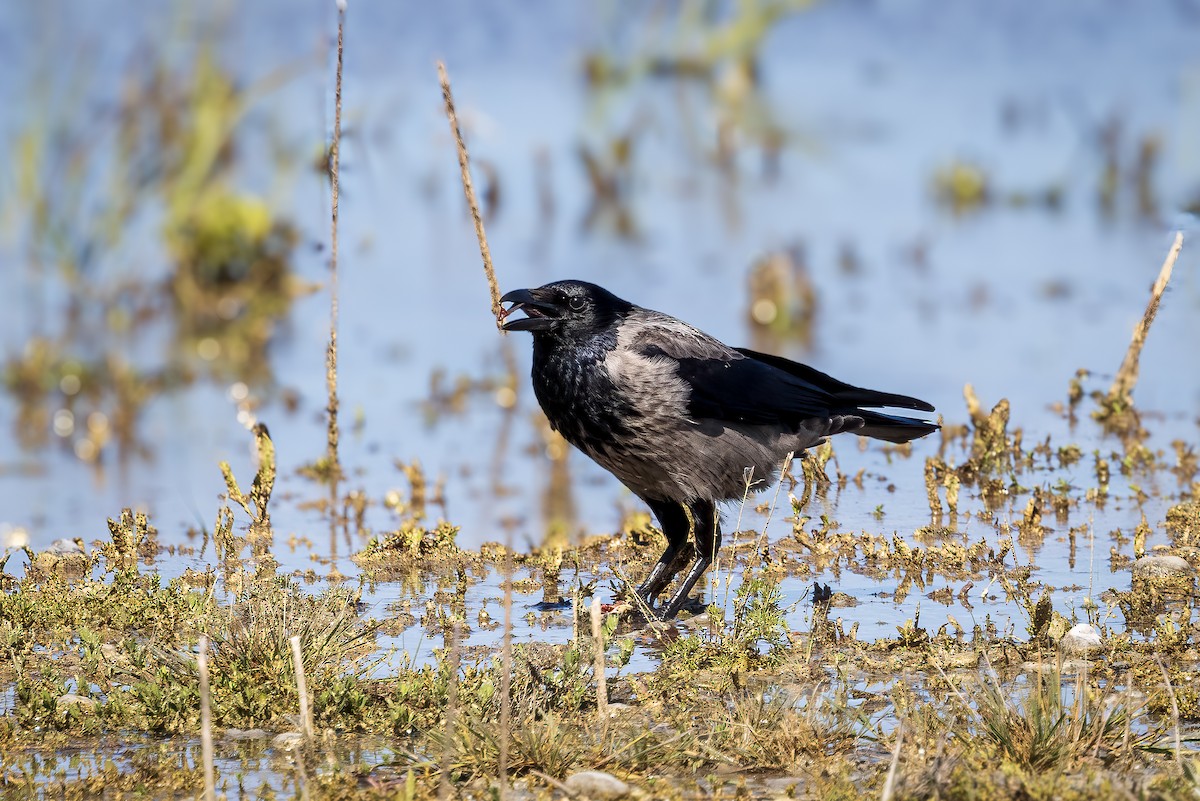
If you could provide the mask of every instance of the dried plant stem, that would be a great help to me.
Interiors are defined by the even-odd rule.
[[[1138,378],[1140,354],[1144,346],[1149,329],[1157,313],[1161,298],[1166,288],[1183,244],[1183,233],[1178,231],[1153,286],[1150,300],[1142,318],[1135,327],[1132,340],[1114,381],[1108,393],[1107,400],[1110,405],[1116,403],[1126,406],[1130,405],[1131,395]]]
[[[898,726],[896,732],[896,742],[882,792],[881,801],[890,801],[894,796],[897,771],[902,744],[903,732],[903,721]]]
[[[563,783],[552,777],[540,771],[531,769],[529,773],[541,779],[551,786],[563,793],[569,798],[578,798],[578,795]]]
[[[734,529],[731,535],[731,546],[727,551],[729,562],[725,578],[725,590],[722,605],[723,610],[728,610],[729,594],[733,572],[736,562],[736,554],[740,543],[737,536],[740,531],[745,508],[749,500],[752,485],[754,481],[753,468],[748,468],[744,474],[744,486],[743,495],[739,505],[737,518]],[[720,555],[718,552],[711,574],[710,591],[715,604],[718,578],[721,566]]]
[[[197,663],[200,685],[202,753],[206,801],[216,801],[214,757],[211,716],[211,696],[207,655],[209,643],[207,636],[200,635]]]
[[[450,654],[450,674],[445,725],[446,736],[442,756],[442,767],[440,774],[438,798],[442,801],[452,798],[451,772],[454,756],[455,730],[459,701],[459,673],[461,657],[461,622],[455,622],[451,630],[449,646]]]
[[[500,300],[500,292],[489,250],[483,220],[471,178],[468,152],[460,128],[452,96],[449,78],[444,63],[439,60],[437,67],[446,113],[456,145],[463,187],[476,232],[491,297],[491,307],[499,328],[501,324],[502,307]]]
[[[312,738],[314,733],[314,727],[302,657],[300,640],[299,636],[291,636],[290,642],[296,676],[297,688],[299,699],[300,722],[303,736],[307,740]]]
[[[601,602],[598,595],[593,595],[591,606],[591,627],[594,646],[594,668],[597,684],[597,712],[600,723],[604,725],[608,720],[607,707],[607,694],[605,660],[602,624]]]
[[[757,567],[761,559],[761,555],[766,549],[768,542],[767,537],[768,529],[773,517],[782,485],[783,477],[786,476],[794,458],[794,452],[789,452],[783,461],[780,476],[780,480],[770,503],[762,531],[758,539],[758,546],[753,557],[753,561],[749,568]]]
[[[1156,653],[1155,658],[1160,668],[1171,705],[1172,713],[1174,737],[1174,755],[1177,766],[1182,769],[1183,765],[1181,751],[1180,719],[1178,703],[1167,671],[1160,657]]]
[[[338,414],[339,405],[337,387],[337,340],[339,309],[338,253],[339,183],[340,143],[341,131],[343,58],[345,7],[339,3],[336,66],[334,127],[329,155],[329,168],[331,192],[330,321],[330,334],[326,357],[326,379],[328,395],[327,446],[327,460],[335,497],[337,483],[340,478]]]

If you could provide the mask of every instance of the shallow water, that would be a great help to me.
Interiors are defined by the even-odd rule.
[[[390,490],[408,491],[394,460],[417,461],[444,485],[445,507],[430,510],[461,526],[460,545],[507,540],[522,550],[544,538],[544,494],[568,492],[573,534],[613,532],[638,501],[576,452],[568,456],[569,490],[554,485],[528,382],[529,342],[522,335],[496,336],[432,64],[446,59],[481,184],[498,186],[500,204],[487,223],[492,253],[505,289],[571,276],[596,281],[639,304],[675,314],[734,344],[752,344],[747,269],[763,254],[799,245],[818,297],[810,346],[783,339],[768,346],[852,382],[917,395],[934,403],[949,424],[966,422],[962,385],[973,384],[985,408],[1005,396],[1026,443],[1078,444],[1085,457],[1071,468],[1019,477],[1026,487],[1066,480],[1081,491],[1095,485],[1091,454],[1121,451],[1086,416],[1074,428],[1050,404],[1065,401],[1068,381],[1081,366],[1094,371],[1088,390],[1108,387],[1175,229],[1195,230],[1195,218],[1179,211],[1200,193],[1200,66],[1194,45],[1200,18],[1181,3],[1147,10],[1119,3],[1073,6],[847,2],[821,5],[779,23],[760,50],[761,93],[744,119],[767,116],[788,133],[772,176],[748,126],[729,170],[716,169],[710,157],[723,106],[695,82],[649,79],[591,94],[580,75],[584,53],[603,50],[615,59],[671,45],[669,21],[637,31],[608,6],[544,3],[510,16],[462,2],[427,7],[354,5],[347,19],[341,214],[339,384],[348,485],[370,498],[366,526],[383,533],[399,521],[381,502]],[[150,400],[136,422],[144,454],[103,450],[100,466],[80,459],[65,436],[34,450],[19,446],[16,401],[0,394],[0,525],[23,530],[35,550],[61,537],[104,538],[105,520],[127,505],[148,511],[164,544],[184,543],[187,528],[211,526],[223,485],[216,464],[226,458],[244,483],[252,475],[251,441],[237,407],[244,391],[272,432],[282,468],[272,511],[283,568],[358,576],[350,557],[366,538],[343,539],[307,503],[323,491],[294,471],[322,454],[327,292],[298,298],[268,352],[271,381],[204,380]],[[233,181],[264,196],[302,232],[293,267],[307,281],[325,281],[328,186],[305,162],[331,126],[331,8],[258,2],[230,9],[216,36],[225,67],[247,83],[285,65],[290,79],[257,100],[247,121]],[[66,2],[0,8],[0,34],[17,68],[0,76],[6,145],[41,113],[75,131],[97,126],[92,156],[102,165],[112,136],[104,121],[126,71],[149,49],[170,60],[201,35],[192,11]],[[1154,450],[1200,439],[1200,285],[1197,250],[1187,243],[1144,353],[1136,396]],[[1137,502],[1115,465],[1110,500],[1102,510],[1083,504],[1037,546],[1017,546],[1014,558],[1052,588],[1059,611],[1129,582],[1128,570],[1108,571],[1111,530],[1131,531],[1144,513],[1155,531],[1147,547],[1166,541],[1159,524],[1176,486],[1161,476],[1160,496]],[[806,514],[828,514],[843,530],[910,535],[930,520],[921,467],[938,446],[932,437],[901,459],[849,439],[836,442],[837,471],[866,481],[829,494]],[[31,335],[58,335],[70,286],[29,259],[25,217],[10,177],[5,192],[0,344],[7,357],[20,353]],[[1023,615],[996,587],[975,586],[972,610],[928,600],[940,579],[896,602],[896,578],[878,582],[845,569],[819,578],[860,601],[836,612],[869,640],[916,616],[933,630],[951,613],[966,627],[985,619],[1022,631]],[[603,213],[590,224],[591,188],[576,153],[581,143],[597,148],[636,127],[627,199],[635,237],[621,237]],[[95,282],[162,281],[169,269],[153,210],[132,221],[119,250],[96,256]],[[519,367],[515,410],[504,410],[491,389],[468,393],[463,409],[428,420],[431,375],[501,381],[506,357]],[[977,163],[991,176],[992,201],[958,214],[936,200],[932,176],[956,160]],[[112,349],[148,369],[161,362],[171,334],[162,323],[135,337],[67,337],[81,357]],[[1152,174],[1157,213],[1139,214],[1132,179],[1140,138],[1158,136],[1161,159]],[[1119,119],[1120,178],[1111,213],[1100,208],[1101,126]],[[540,593],[516,596],[517,641],[566,638],[570,625],[523,622]],[[959,532],[967,541],[998,538],[994,526],[971,517],[983,504],[964,487]],[[806,627],[808,579],[783,584],[793,627]],[[435,646],[417,626],[388,642],[422,662]],[[495,576],[470,588],[469,607],[499,608],[500,585]],[[159,559],[165,576],[215,561],[198,547],[194,555]],[[381,616],[402,591],[382,582],[364,597]],[[1096,537],[1069,556],[1065,533],[1087,521]],[[1007,199],[1053,188],[1062,194],[1058,208]],[[768,534],[777,539],[791,532],[785,491]],[[1000,520],[1019,520],[1027,495],[997,511]],[[276,168],[268,154],[281,144],[293,157]],[[639,651],[631,669],[653,666],[654,653]],[[764,517],[747,510],[741,528],[761,528]],[[494,642],[496,634],[477,630],[471,644]],[[103,199],[98,181],[84,191]]]

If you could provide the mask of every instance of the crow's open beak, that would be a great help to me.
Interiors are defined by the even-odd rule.
[[[561,314],[556,304],[538,300],[531,289],[518,289],[506,293],[501,299],[501,303],[513,303],[510,307],[501,313],[502,329],[506,331],[537,331],[549,329],[556,318]],[[520,309],[526,313],[527,317],[509,320],[507,316]]]

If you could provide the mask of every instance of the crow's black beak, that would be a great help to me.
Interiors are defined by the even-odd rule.
[[[502,312],[503,331],[537,331],[549,329],[560,314],[560,310],[555,303],[538,300],[531,289],[518,289],[506,293],[501,299],[501,303],[513,303],[511,307]],[[508,321],[508,316],[518,310],[523,310],[528,316]]]

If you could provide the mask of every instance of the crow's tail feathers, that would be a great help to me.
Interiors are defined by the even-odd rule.
[[[860,435],[895,443],[904,443],[927,435],[940,429],[938,424],[914,418],[867,410],[859,409],[852,413],[864,421],[864,425],[855,432]]]

